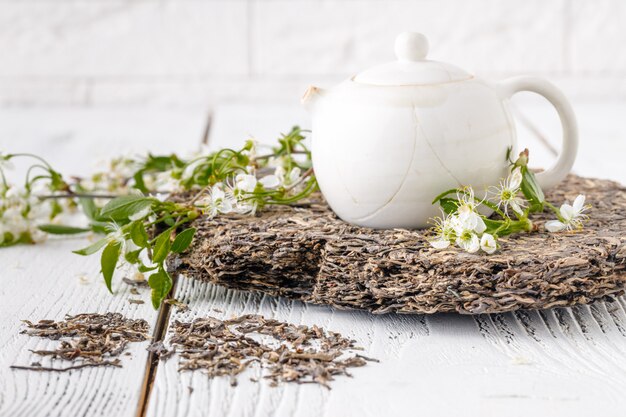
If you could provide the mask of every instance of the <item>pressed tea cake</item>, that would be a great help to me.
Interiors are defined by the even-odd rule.
[[[501,239],[502,251],[492,255],[468,254],[457,249],[435,250],[429,244],[425,231],[400,229],[378,230],[349,225],[337,218],[318,194],[309,203],[288,207],[270,207],[255,217],[231,215],[196,219],[197,237],[189,251],[171,260],[170,264],[186,276],[238,289],[264,292],[271,295],[293,298],[312,303],[367,310],[377,313],[395,312],[414,313],[458,312],[464,314],[494,313],[523,309],[539,309],[585,304],[609,296],[622,294],[626,285],[626,188],[612,181],[582,178],[571,174],[560,186],[546,193],[547,198],[556,201],[571,201],[578,193],[584,193],[591,205],[590,218],[581,231],[553,234],[542,232],[524,233]],[[532,220],[539,226],[552,215],[548,213],[538,213]]]

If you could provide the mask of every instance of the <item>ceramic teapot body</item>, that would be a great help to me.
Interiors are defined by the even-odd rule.
[[[399,84],[380,82],[359,82],[358,75],[327,91],[311,87],[302,99],[312,112],[312,151],[313,165],[322,193],[339,218],[354,224],[376,228],[421,228],[427,226],[429,219],[439,214],[439,208],[431,204],[433,198],[443,191],[469,184],[479,191],[496,184],[508,174],[507,148],[516,149],[516,131],[507,101],[516,91],[527,90],[542,94],[555,105],[563,121],[564,139],[563,150],[554,167],[537,177],[542,186],[549,187],[559,182],[570,170],[575,157],[577,140],[574,116],[570,106],[560,92],[545,80],[526,77],[512,79],[499,84],[493,84],[473,77],[452,66],[444,67],[444,74],[435,73],[442,67],[428,68],[434,61],[418,62],[417,70],[428,72],[417,76],[417,80],[434,82],[411,82],[409,72],[416,69],[412,62],[402,68]],[[396,51],[401,59],[426,55],[420,51],[411,55],[411,41],[414,49],[423,47],[424,38],[418,34],[404,33],[396,42]],[[369,79],[381,76],[380,70]],[[389,67],[381,74],[386,78]],[[460,79],[445,80],[446,76]]]

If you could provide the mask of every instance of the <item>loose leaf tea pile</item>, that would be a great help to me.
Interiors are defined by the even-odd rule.
[[[28,366],[15,365],[11,368],[45,371],[64,371],[86,367],[101,366],[121,366],[120,356],[126,349],[128,343],[145,341],[149,338],[148,334],[149,327],[147,322],[142,319],[128,319],[119,313],[109,313],[103,314],[87,313],[73,316],[68,316],[63,321],[41,320],[37,324],[24,319],[27,328],[22,333],[29,335],[60,341],[56,349],[48,350],[32,350],[34,354],[51,358],[55,360],[70,361],[72,365],[64,367],[43,367],[38,361]]]
[[[351,351],[358,350],[353,341],[337,333],[324,330],[316,326],[298,326],[256,315],[245,315],[240,317],[226,320],[221,320],[212,317],[198,318],[190,322],[176,321],[173,326],[172,335],[169,342],[180,356],[179,371],[204,370],[209,377],[226,376],[231,377],[231,385],[236,385],[236,376],[255,363],[259,363],[261,367],[266,370],[264,378],[269,379],[274,386],[281,382],[317,383],[330,389],[329,383],[338,375],[350,375],[347,368],[364,366],[369,359]],[[173,353],[160,344],[152,348],[163,358]]]
[[[367,310],[377,313],[391,312],[414,313],[456,312],[467,314],[504,312],[523,308],[539,309],[588,303],[607,296],[623,294],[626,283],[626,189],[615,182],[570,176],[557,189],[546,192],[546,197],[555,201],[571,201],[580,193],[587,195],[591,215],[583,230],[556,234],[541,232],[517,234],[500,239],[503,250],[493,255],[467,253],[453,247],[442,250],[432,249],[427,233],[419,230],[375,230],[350,225],[337,218],[322,199],[297,207],[272,207],[256,217],[223,216],[210,219],[203,217],[194,222],[197,237],[189,252],[181,255],[171,264],[187,276],[234,288],[299,299],[306,302]],[[551,213],[538,213],[533,221],[541,229],[544,222],[551,219]]]

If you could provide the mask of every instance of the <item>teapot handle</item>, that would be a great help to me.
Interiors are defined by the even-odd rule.
[[[536,175],[537,180],[542,188],[550,188],[556,185],[565,178],[570,171],[574,163],[576,157],[578,146],[578,131],[576,119],[573,109],[566,97],[558,88],[548,81],[541,78],[526,76],[521,76],[508,79],[503,81],[498,84],[498,88],[503,98],[508,99],[518,92],[527,91],[536,93],[544,97],[555,107],[561,122],[563,135],[561,152],[553,166]]]

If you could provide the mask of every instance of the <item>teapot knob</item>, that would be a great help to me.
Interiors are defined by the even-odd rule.
[[[401,61],[417,61],[424,60],[428,52],[429,47],[428,40],[423,34],[415,32],[404,32],[397,36],[395,43],[395,51],[397,59]]]

